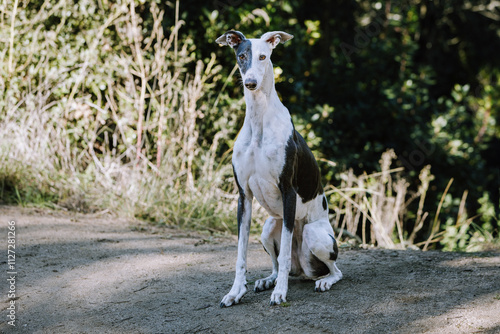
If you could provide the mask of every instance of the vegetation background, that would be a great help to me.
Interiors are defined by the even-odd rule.
[[[82,211],[110,211],[120,215],[134,216],[156,224],[235,234],[236,192],[230,162],[232,145],[244,118],[243,94],[232,51],[214,44],[216,38],[229,29],[241,30],[247,37],[257,37],[269,30],[284,30],[296,37],[273,53],[277,89],[300,131],[318,158],[330,203],[332,224],[345,244],[370,244],[393,248],[412,247],[470,251],[499,248],[498,223],[500,212],[500,14],[499,1],[469,0],[446,1],[418,0],[397,1],[351,0],[306,2],[295,0],[257,1],[226,0],[124,1],[91,0],[71,1],[13,0],[0,5],[0,203],[47,206]],[[262,222],[266,214],[258,208],[253,215],[256,222]],[[261,226],[253,223],[255,233]]]

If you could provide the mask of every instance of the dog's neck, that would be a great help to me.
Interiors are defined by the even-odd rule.
[[[263,119],[267,113],[275,113],[282,112],[284,107],[279,98],[276,91],[275,86],[274,76],[272,63],[268,62],[261,86],[256,90],[252,91],[244,87],[244,94],[246,105],[246,111],[245,120],[248,120],[253,132],[261,133],[263,125]]]

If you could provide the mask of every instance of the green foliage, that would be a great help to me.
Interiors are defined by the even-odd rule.
[[[493,227],[493,224],[498,220],[496,217],[495,208],[494,204],[490,202],[489,194],[485,192],[481,198],[478,201],[481,206],[478,210],[478,214],[480,215],[480,220],[483,222],[482,227],[491,231]]]

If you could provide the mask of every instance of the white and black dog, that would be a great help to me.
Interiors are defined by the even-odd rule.
[[[288,110],[281,102],[275,89],[273,67],[270,58],[272,51],[279,43],[283,43],[294,37],[290,34],[279,31],[265,33],[260,39],[248,39],[239,31],[228,31],[215,41],[221,45],[228,45],[234,49],[244,86],[244,94],[246,105],[246,113],[243,126],[234,145],[232,161],[234,173],[239,192],[237,219],[238,223],[238,251],[235,280],[230,292],[221,300],[220,307],[227,307],[240,302],[243,295],[247,292],[246,271],[247,250],[251,220],[252,202],[254,196],[270,215],[263,227],[262,242],[273,263],[272,275],[256,281],[254,290],[258,292],[275,287],[271,297],[271,305],[281,304],[286,301],[289,274],[314,279],[321,278],[315,281],[315,291],[325,291],[342,278],[342,274],[335,264],[339,250],[329,221],[327,201],[322,188],[319,169],[316,161],[305,141],[295,129]]]

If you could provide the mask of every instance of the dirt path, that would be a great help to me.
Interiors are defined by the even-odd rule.
[[[463,254],[432,252],[382,250],[341,250],[338,263],[345,276],[330,292],[315,294],[313,282],[291,279],[287,306],[268,306],[271,291],[257,293],[249,292],[240,304],[230,308],[219,309],[219,301],[231,287],[236,253],[236,242],[230,238],[208,239],[166,229],[137,231],[138,224],[106,216],[99,217],[0,207],[2,251],[0,261],[4,278],[0,282],[2,308],[1,333],[255,333],[500,333],[500,253]],[[9,291],[7,253],[8,223],[12,220],[16,221],[15,328],[8,324]],[[267,274],[272,264],[258,242],[253,241],[249,251],[249,280],[253,281]]]

